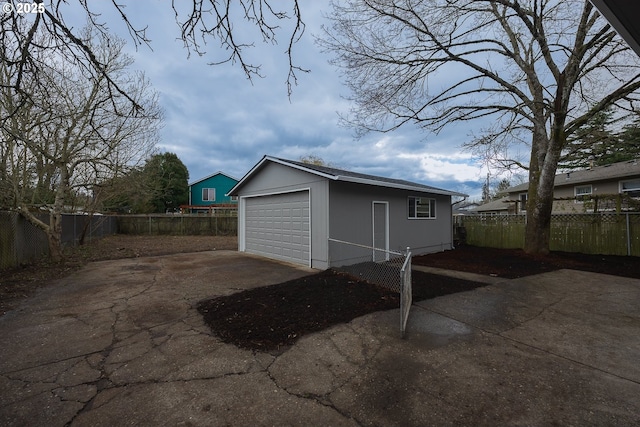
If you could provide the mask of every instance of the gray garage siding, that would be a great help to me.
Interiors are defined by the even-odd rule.
[[[240,207],[239,247],[241,251],[246,251],[243,240],[246,239],[243,228],[243,206],[251,197],[276,194],[302,190],[308,190],[310,195],[310,218],[311,236],[328,236],[328,183],[325,178],[275,163],[266,163],[242,189]],[[329,268],[327,258],[328,250],[326,238],[311,237],[311,267],[321,269]]]
[[[347,245],[328,243],[329,237],[370,246],[373,242],[372,210],[374,201],[387,202],[380,208],[388,207],[389,249],[399,251],[411,247],[414,254],[440,251],[452,248],[451,195],[456,193],[434,188],[424,188],[419,184],[354,173],[328,167],[312,166],[292,161],[265,156],[239,183],[232,191],[240,197],[239,247],[240,251],[255,250],[250,243],[247,249],[246,221],[246,206],[252,198],[270,197],[291,192],[309,191],[309,216],[311,256],[310,267],[325,269],[337,260],[343,264],[346,259],[341,256],[357,259],[359,249],[350,250]],[[433,219],[408,219],[408,200],[409,196],[431,197],[437,201],[437,217]],[[270,255],[269,243],[259,238],[257,244],[265,247],[259,250]],[[277,230],[255,228],[250,231],[278,234]],[[281,248],[274,245],[273,250],[276,255]],[[336,244],[343,253],[336,253]],[[435,195],[441,191],[444,195]]]
[[[452,248],[452,222],[450,196],[437,195],[342,182],[330,182],[330,207],[331,211],[329,229],[332,238],[368,245],[372,245],[372,201],[387,201],[389,208],[389,249],[399,251],[411,246],[413,254],[435,252]],[[411,196],[428,197],[436,199],[436,219],[408,219],[407,197]]]

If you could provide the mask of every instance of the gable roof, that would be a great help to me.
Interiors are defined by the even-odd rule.
[[[513,203],[507,195],[503,197],[486,203],[471,209],[472,212],[480,212],[501,211],[508,211],[509,207],[513,205]]]
[[[265,155],[230,191],[228,195],[235,195],[240,188],[268,162],[276,163],[329,179],[335,181],[351,182],[390,188],[402,189],[419,192],[446,195],[467,197],[467,195],[462,193],[441,189],[423,184],[415,183],[408,181],[365,174],[330,167],[311,164],[274,157]]]
[[[557,174],[554,179],[554,187],[558,187],[601,181],[627,178],[640,176],[640,161],[636,159],[628,161],[593,167],[589,169],[573,171],[566,173]],[[510,188],[504,191],[507,193],[528,191],[529,184],[528,182]]]
[[[201,182],[218,175],[222,175],[227,177],[237,182],[238,182],[238,179],[221,171],[219,171],[212,174],[194,181],[189,183],[188,185],[191,186]]]

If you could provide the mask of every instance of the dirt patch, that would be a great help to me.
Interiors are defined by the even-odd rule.
[[[453,270],[470,272],[507,278],[517,278],[562,269],[572,269],[640,279],[640,258],[627,256],[594,255],[577,253],[553,252],[546,256],[530,255],[519,249],[505,249],[487,248],[464,245],[458,247],[454,250],[414,257],[412,261],[414,265],[421,265]]]
[[[37,289],[50,284],[74,272],[89,262],[116,259],[166,255],[181,253],[217,250],[237,250],[237,236],[145,236],[113,235],[89,243],[84,245],[65,249],[65,260],[62,264],[52,263],[45,259],[40,262],[9,270],[0,271],[0,315],[4,315],[8,311],[16,307],[21,300],[34,294]]]
[[[398,293],[370,283],[360,281],[345,273],[329,270],[284,283],[257,288],[200,302],[197,307],[212,332],[224,341],[245,349],[265,351],[277,351],[286,348],[303,336],[353,319],[366,314],[400,307]],[[412,276],[413,300],[417,301],[447,294],[474,289],[485,284],[413,271]]]

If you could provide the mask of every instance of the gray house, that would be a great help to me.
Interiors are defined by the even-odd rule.
[[[413,254],[441,251],[453,248],[451,197],[464,194],[406,181],[363,174],[268,156],[264,156],[228,193],[239,198],[239,219],[238,228],[239,250],[320,269],[347,263],[348,259],[357,257],[356,252],[371,251],[371,247],[400,251],[410,246]],[[329,238],[360,245],[331,245]]]
[[[552,210],[553,214],[570,213],[580,213],[598,211],[616,211],[624,197],[640,200],[640,159],[626,161],[557,174],[554,179],[554,200]],[[525,183],[511,187],[504,191],[505,195],[501,199],[490,202],[473,209],[474,213],[487,214],[513,214],[525,212],[529,183]]]

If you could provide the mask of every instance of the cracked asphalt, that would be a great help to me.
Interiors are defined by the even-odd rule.
[[[102,426],[127,425],[208,426],[289,426],[562,425],[640,425],[640,280],[565,270],[512,280],[492,280],[491,285],[471,291],[419,302],[412,307],[406,339],[400,339],[398,310],[374,313],[300,339],[294,346],[274,354],[244,351],[213,337],[194,307],[199,300],[309,275],[311,270],[230,251],[218,251],[92,263],[55,286],[45,288],[0,319],[0,426]]]

